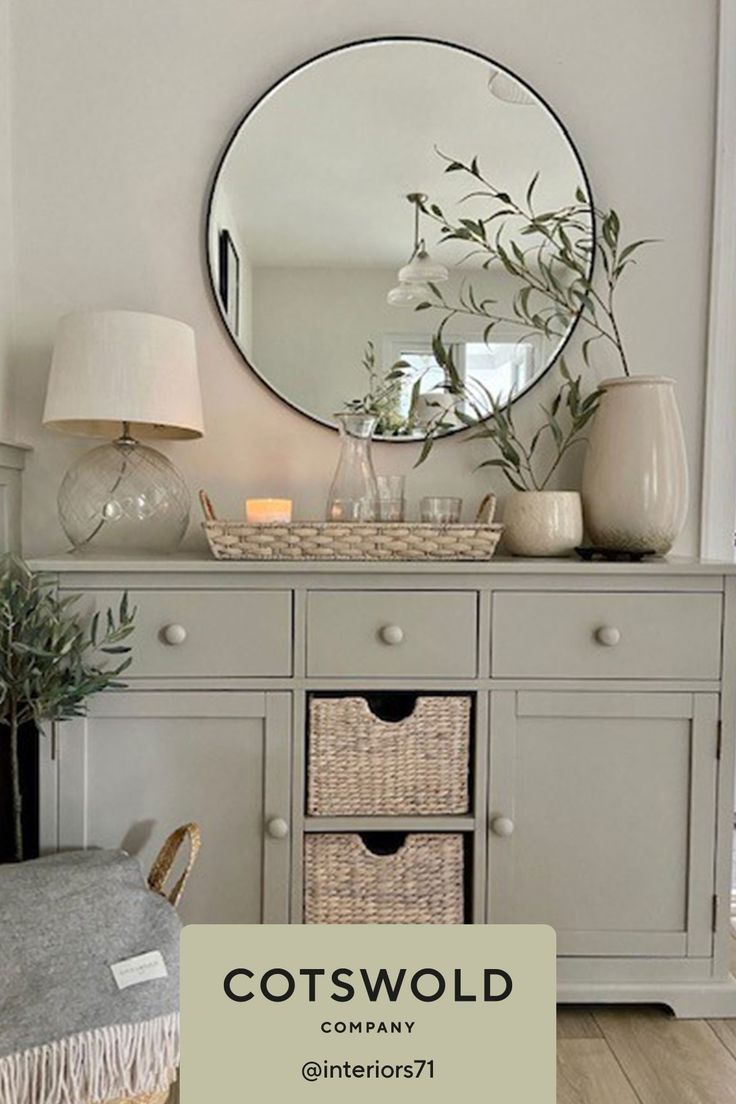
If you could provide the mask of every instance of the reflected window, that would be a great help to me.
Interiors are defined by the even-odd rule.
[[[508,339],[488,343],[460,338],[446,341],[446,346],[451,352],[460,377],[472,398],[461,406],[463,413],[472,414],[476,410],[490,411],[489,396],[504,404],[513,395],[519,395],[534,378],[538,360],[534,339],[520,341]],[[386,371],[399,360],[410,365],[396,395],[396,413],[405,418],[409,412],[413,387],[418,379],[420,395],[442,394],[445,376],[432,351],[431,338],[388,335],[383,341],[383,367]]]
[[[535,350],[532,342],[507,342],[486,343],[470,342],[463,345],[463,377],[466,382],[473,381],[480,385],[484,392],[492,394],[496,399],[506,402],[511,396],[520,394],[535,376]]]

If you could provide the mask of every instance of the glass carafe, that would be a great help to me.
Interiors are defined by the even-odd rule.
[[[341,452],[328,497],[326,515],[327,520],[336,521],[364,522],[376,520],[379,516],[377,483],[371,456],[371,441],[377,419],[372,415],[361,413],[340,413],[335,415],[339,428],[341,444]]]

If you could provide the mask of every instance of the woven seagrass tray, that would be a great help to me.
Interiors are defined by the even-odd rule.
[[[244,521],[210,520],[203,525],[213,555],[217,560],[286,561],[430,561],[434,560],[483,561],[492,558],[504,527],[500,524],[479,522],[448,524],[409,522],[305,522],[253,524]]]

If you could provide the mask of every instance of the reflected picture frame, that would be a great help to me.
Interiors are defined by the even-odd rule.
[[[218,238],[218,293],[222,309],[234,336],[240,336],[240,257],[230,232],[226,229],[221,229]]]

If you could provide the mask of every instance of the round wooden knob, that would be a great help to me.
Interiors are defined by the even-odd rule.
[[[187,632],[184,626],[180,624],[171,624],[164,627],[162,631],[162,635],[166,644],[173,646],[178,646],[184,643],[187,638]]]
[[[267,823],[267,831],[269,836],[274,839],[283,839],[287,837],[289,833],[289,827],[288,823],[285,819],[277,817],[270,819]]]
[[[513,820],[507,817],[500,816],[493,819],[491,823],[491,827],[494,834],[504,838],[509,837],[513,834],[514,828],[514,824]]]
[[[620,642],[621,634],[618,628],[611,626],[602,626],[596,630],[595,637],[598,643],[604,646],[611,647],[615,646]]]
[[[382,641],[388,645],[398,645],[402,643],[404,639],[404,633],[401,627],[395,624],[391,624],[382,627],[379,634]]]

